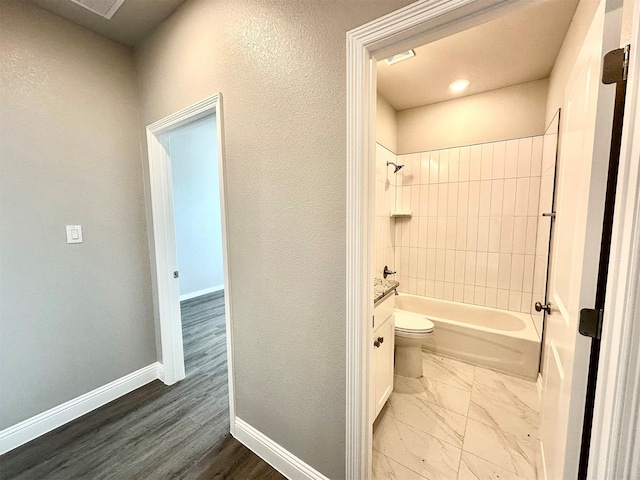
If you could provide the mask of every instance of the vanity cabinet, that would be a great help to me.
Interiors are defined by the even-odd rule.
[[[389,397],[393,389],[394,371],[394,318],[395,296],[392,294],[374,307],[371,361],[370,390],[372,420],[376,418]]]

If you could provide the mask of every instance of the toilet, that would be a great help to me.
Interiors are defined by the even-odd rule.
[[[420,378],[422,375],[422,352],[421,345],[425,343],[433,333],[434,329],[434,323],[424,315],[401,311],[395,311],[394,319],[395,333],[395,373],[401,376],[415,378]]]

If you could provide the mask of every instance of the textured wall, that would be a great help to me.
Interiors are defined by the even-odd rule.
[[[180,274],[179,279],[180,295],[183,296],[223,285],[224,281],[222,261],[222,242],[218,166],[216,119],[212,117],[193,125],[166,135],[170,150],[177,260]]]
[[[142,178],[134,64],[132,51],[24,2],[3,1],[0,22],[0,203],[3,209],[0,218],[0,383],[3,397],[0,403],[0,428],[6,427],[87,392],[156,361]],[[65,224],[83,224],[84,244],[66,245]]]
[[[401,111],[397,113],[398,147],[396,153],[401,154],[417,152],[538,135],[545,131],[545,109],[548,81],[545,79],[512,86],[492,91],[426,106]]]
[[[346,64],[346,31],[407,4],[410,0],[314,2],[259,0],[188,1],[136,50],[142,127],[219,91],[224,95],[224,118],[228,204],[229,255],[234,332],[234,349],[237,415],[332,479],[344,478],[345,398],[345,326]]]

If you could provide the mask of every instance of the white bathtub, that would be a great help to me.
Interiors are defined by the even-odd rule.
[[[395,297],[395,315],[420,314],[429,318],[435,325],[434,334],[422,347],[429,351],[463,360],[473,364],[489,367],[533,380],[537,378],[541,342],[534,325],[531,315],[496,309],[401,293]]]

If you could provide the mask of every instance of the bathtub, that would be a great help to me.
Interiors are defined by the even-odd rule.
[[[395,315],[420,314],[429,318],[435,324],[434,335],[422,346],[425,350],[463,360],[473,364],[488,367],[533,380],[537,379],[541,342],[534,325],[531,315],[485,307],[401,293],[395,299]]]

